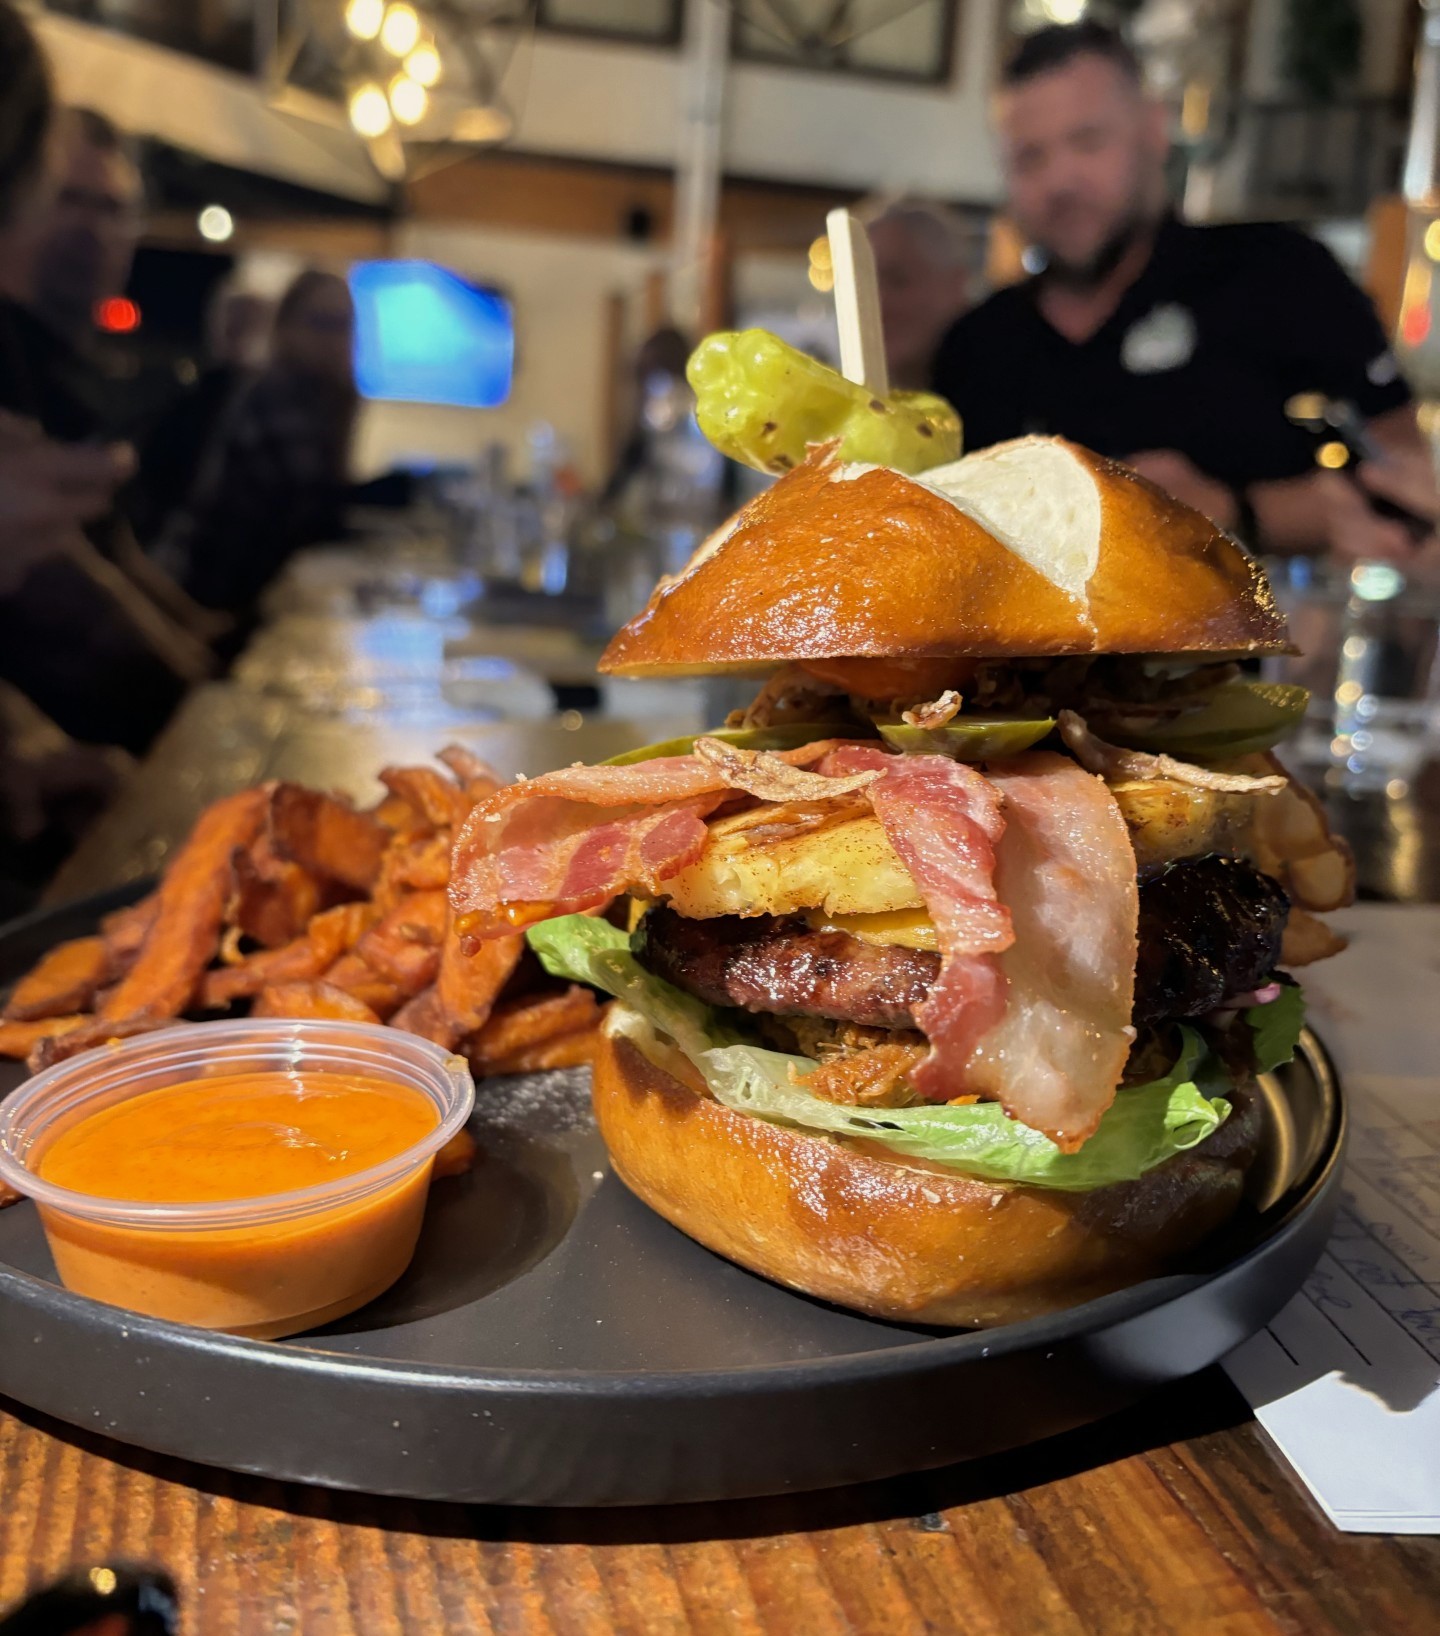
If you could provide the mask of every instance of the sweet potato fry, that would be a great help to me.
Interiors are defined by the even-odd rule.
[[[363,1001],[325,981],[281,983],[261,991],[252,1008],[251,1016],[258,1017],[325,1020],[379,1023],[381,1018]]]
[[[490,1076],[574,1067],[592,1063],[600,1039],[598,1029],[588,1028],[554,1036],[507,1057],[473,1070]]]
[[[423,832],[409,837],[397,836],[383,856],[378,878],[371,892],[372,899],[382,912],[388,912],[412,891],[442,890],[448,886],[452,837],[449,830],[437,832],[427,828]]]
[[[274,789],[268,816],[270,838],[278,855],[298,864],[315,875],[358,891],[368,891],[377,877],[383,853],[392,836],[373,816],[359,812],[340,798],[284,782]]]
[[[321,882],[300,864],[278,857],[268,834],[262,834],[249,848],[236,851],[232,861],[234,888],[228,918],[244,936],[268,949],[279,948],[299,937],[321,906]]]
[[[408,1001],[389,1018],[390,1026],[416,1035],[453,1050],[457,1037],[445,1018],[435,987],[428,987]]]
[[[1339,953],[1348,946],[1348,939],[1336,933],[1320,918],[1301,907],[1292,905],[1282,936],[1280,965],[1291,969],[1313,963]]]
[[[46,1034],[38,1039],[29,1053],[27,1064],[33,1074],[84,1051],[115,1041],[168,1027],[174,1018],[156,1015],[137,1015],[117,1020],[89,1017],[75,1019],[77,1025],[64,1032]]]
[[[492,794],[506,782],[497,771],[475,754],[462,746],[451,744],[440,750],[437,757],[451,772],[464,790],[468,804],[472,806]]]
[[[388,892],[394,900],[408,891],[444,890],[449,884],[451,833],[446,830],[411,840],[396,840],[385,852],[374,893],[380,899]]]
[[[477,1073],[497,1072],[495,1065],[557,1037],[584,1030],[594,1030],[601,1013],[593,991],[574,984],[560,994],[520,998],[496,1007],[486,1024],[466,1042],[466,1051]]]
[[[1290,776],[1282,762],[1271,752],[1246,758],[1238,765],[1262,774],[1281,774],[1290,780],[1282,791],[1255,803],[1252,818],[1242,842],[1246,854],[1262,870],[1280,880],[1295,906],[1302,909],[1323,912],[1345,906],[1354,901],[1356,876],[1354,858],[1348,843],[1331,831],[1325,808],[1312,791]]]
[[[483,943],[474,955],[464,954],[452,911],[448,916],[435,991],[449,1034],[450,1046],[481,1029],[490,1016],[497,998],[526,948],[523,933]]]
[[[355,951],[377,974],[395,984],[408,999],[434,981],[440,962],[440,947],[446,923],[447,899],[444,890],[411,893],[394,906],[358,941]]]
[[[45,955],[36,966],[19,981],[3,1011],[4,1018],[17,1021],[29,1021],[86,1012],[91,1007],[98,992],[111,977],[111,956],[102,936],[92,936],[59,944]]]
[[[286,982],[316,979],[324,975],[378,918],[378,912],[368,903],[357,900],[314,915],[305,934],[280,949],[264,949],[249,956],[239,964],[207,973],[201,984],[200,1003],[206,1009],[224,1008],[236,999],[256,995],[264,988]]]
[[[122,975],[135,960],[159,908],[158,896],[153,893],[135,903],[110,913],[101,919],[100,932],[110,953],[112,969],[116,976]]]
[[[460,787],[433,767],[391,767],[383,769],[379,776],[386,789],[422,812],[435,829],[458,827],[466,817],[472,804]]]
[[[435,1159],[432,1174],[436,1179],[461,1175],[473,1168],[477,1155],[477,1144],[467,1129],[462,1128],[440,1150]]]
[[[390,1017],[402,1004],[406,997],[396,985],[378,974],[356,953],[351,952],[342,956],[323,976],[327,983],[363,1001],[383,1020]]]
[[[270,796],[268,787],[258,787],[224,798],[206,809],[168,867],[158,892],[159,909],[132,968],[103,1003],[102,1018],[113,1021],[142,1016],[174,1018],[191,1002],[205,970],[216,954],[231,878],[231,857],[236,848],[248,846],[261,828]]]
[[[429,828],[428,820],[408,802],[401,797],[387,794],[377,805],[368,810],[368,814],[394,835],[408,836]]]
[[[0,1056],[19,1059],[25,1058],[41,1041],[54,1035],[67,1033],[91,1021],[87,1016],[74,1014],[26,1020],[0,1020]]]

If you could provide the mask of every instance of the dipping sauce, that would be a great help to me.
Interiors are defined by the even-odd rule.
[[[134,1094],[82,1117],[45,1143],[32,1168],[41,1181],[96,1202],[95,1214],[36,1200],[63,1284],[80,1294],[154,1316],[256,1338],[276,1338],[327,1323],[372,1301],[399,1278],[412,1258],[426,1203],[441,1112],[434,1097],[409,1084],[347,1071],[248,1072],[189,1079]],[[146,1206],[184,1207],[182,1223],[137,1220]],[[368,1186],[364,1175],[393,1162],[396,1167]],[[305,1189],[321,1189],[317,1198],[282,1201]]]
[[[46,1148],[36,1169],[42,1179],[92,1197],[170,1204],[243,1200],[302,1190],[363,1172],[406,1152],[440,1123],[434,1100],[409,1086],[377,1078],[313,1071],[294,1075],[266,1072],[197,1079],[147,1092],[85,1117]]]

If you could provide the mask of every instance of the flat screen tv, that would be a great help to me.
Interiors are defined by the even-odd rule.
[[[368,399],[486,408],[504,404],[510,392],[514,353],[513,315],[509,302],[498,291],[478,286],[433,263],[421,260],[385,260],[355,263],[348,279],[356,308],[356,379],[361,394]]]

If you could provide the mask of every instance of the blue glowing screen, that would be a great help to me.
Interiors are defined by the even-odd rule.
[[[513,315],[508,301],[498,293],[472,284],[432,263],[416,260],[366,261],[351,267],[349,282],[356,309],[356,380],[364,398],[484,408],[503,404],[510,392],[514,352]]]

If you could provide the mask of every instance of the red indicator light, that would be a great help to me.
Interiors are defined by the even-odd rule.
[[[111,333],[128,333],[140,328],[141,314],[138,305],[130,299],[123,297],[112,297],[101,301],[96,308],[96,321],[99,328]]]
[[[1430,333],[1432,321],[1431,312],[1428,304],[1414,303],[1403,312],[1400,326],[1402,338],[1405,344],[1413,348],[1422,344]]]

